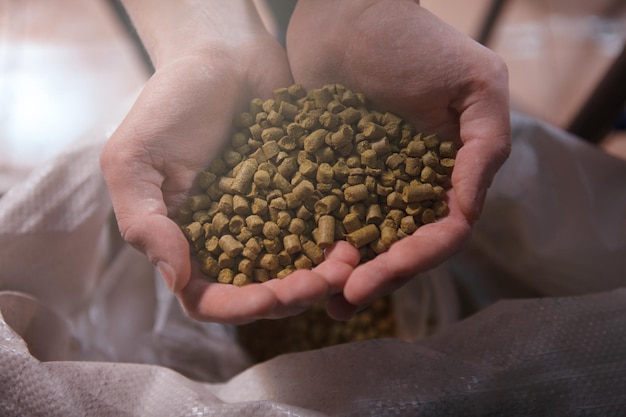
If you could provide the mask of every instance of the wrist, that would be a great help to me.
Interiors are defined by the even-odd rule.
[[[124,5],[156,69],[184,57],[221,55],[233,51],[239,56],[261,39],[269,36],[252,1],[245,0],[231,0],[227,1],[217,0],[204,1],[186,0],[172,0],[156,2],[149,0],[123,0]]]

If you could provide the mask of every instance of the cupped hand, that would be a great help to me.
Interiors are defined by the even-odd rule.
[[[328,255],[328,259],[312,271],[300,271],[281,281],[249,285],[243,288],[208,282],[190,256],[189,244],[174,219],[178,207],[186,200],[198,173],[219,154],[221,146],[230,136],[233,116],[244,109],[253,97],[270,97],[273,89],[289,85],[292,81],[284,50],[269,36],[261,35],[250,46],[233,48],[209,48],[196,54],[181,56],[158,67],[143,89],[131,110],[107,143],[101,155],[101,165],[111,196],[118,225],[124,239],[146,255],[157,266],[169,287],[174,292],[189,315],[199,320],[233,323],[243,323],[265,317],[280,317],[297,313],[330,294],[339,291],[356,263],[350,251],[345,251],[340,244]]]
[[[401,115],[423,133],[438,133],[444,140],[454,140],[460,145],[448,195],[449,214],[437,222],[423,226],[410,236],[395,243],[389,251],[356,268],[349,277],[342,292],[331,301],[327,310],[332,317],[344,319],[377,298],[390,293],[420,272],[433,268],[457,252],[469,238],[472,225],[479,217],[486,192],[494,176],[510,152],[510,132],[508,98],[508,73],[502,60],[495,54],[449,26],[414,1],[406,0],[380,0],[336,2],[332,0],[300,0],[291,20],[287,36],[287,49],[291,70],[295,80],[308,88],[338,82],[355,91],[364,93],[372,107]]]

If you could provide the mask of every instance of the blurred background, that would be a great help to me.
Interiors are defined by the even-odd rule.
[[[78,136],[86,134],[92,126],[135,94],[151,72],[117,1],[110,0],[0,0],[0,196],[43,161],[54,156]],[[422,5],[456,28],[501,54],[510,69],[511,108],[570,131],[613,154],[626,158],[626,139],[624,133],[624,91],[626,76],[623,53],[626,37],[626,1],[621,0],[421,0]],[[278,35],[294,3],[287,0],[258,0],[265,12],[267,23]]]

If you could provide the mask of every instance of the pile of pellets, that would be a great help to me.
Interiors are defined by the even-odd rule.
[[[275,90],[272,98],[251,100],[248,111],[238,115],[234,121],[234,131],[220,158],[214,160],[197,178],[200,193],[190,196],[179,212],[179,222],[195,253],[205,275],[221,283],[239,285],[285,277],[297,269],[310,269],[324,260],[324,250],[340,239],[359,249],[362,262],[388,250],[393,243],[411,234],[422,225],[433,222],[448,213],[445,197],[456,157],[456,147],[453,142],[440,140],[436,134],[423,135],[397,115],[368,109],[365,97],[335,83],[307,92],[299,83],[288,87]]]
[[[323,303],[317,304],[299,315],[280,319],[266,319],[257,321],[237,327],[238,342],[254,362],[262,362],[282,354],[300,352],[333,346],[344,343],[376,339],[396,337],[396,325],[391,296],[376,299],[368,308],[359,312],[349,320],[345,322],[332,320],[327,314]]]

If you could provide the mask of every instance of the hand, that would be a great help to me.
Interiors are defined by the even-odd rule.
[[[434,267],[456,253],[470,236],[472,224],[478,219],[487,190],[494,176],[510,152],[510,132],[508,98],[508,74],[503,61],[493,53],[444,23],[414,1],[404,0],[334,1],[330,0],[300,0],[291,20],[287,36],[288,57],[294,79],[308,88],[338,82],[355,91],[364,93],[374,108],[395,113],[405,118],[424,133],[434,132],[446,140],[454,140],[463,145],[458,153],[448,196],[449,214],[438,222],[421,227],[412,235],[394,244],[389,251],[356,268],[346,282],[342,293],[333,299],[328,308],[329,315],[346,320],[358,309],[379,297],[391,293],[417,274]]]
[[[201,45],[201,36],[182,36],[181,49],[157,39],[156,45],[149,48],[156,70],[127,116],[107,143],[101,155],[101,165],[111,196],[118,224],[123,238],[146,255],[156,266],[189,315],[199,320],[233,323],[242,323],[265,317],[274,318],[298,313],[340,288],[357,261],[341,244],[328,254],[327,260],[312,271],[300,271],[287,278],[243,287],[211,283],[203,277],[196,263],[191,261],[189,244],[177,224],[172,220],[178,207],[185,201],[197,175],[218,153],[222,144],[230,137],[233,115],[245,108],[252,97],[270,97],[273,89],[289,85],[292,81],[284,50],[268,33],[258,28],[248,31],[240,26],[241,14],[240,9],[236,19],[217,29]],[[208,33],[214,27],[204,21],[201,33]],[[218,7],[231,7],[235,2],[219,2]],[[145,32],[150,30],[139,24],[140,33],[152,40]],[[158,29],[172,26],[168,19],[168,25],[156,25]],[[188,30],[187,22],[181,28]],[[170,32],[175,34],[181,31],[177,29]]]

